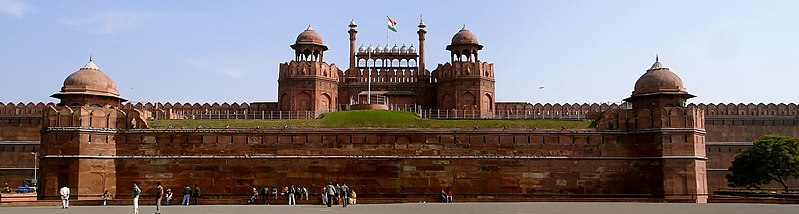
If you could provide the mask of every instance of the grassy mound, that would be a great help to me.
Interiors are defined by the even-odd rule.
[[[448,119],[444,120],[434,119],[421,119],[415,113],[383,110],[360,110],[356,111],[349,111],[326,113],[319,119],[285,120],[170,120],[153,120],[147,121],[151,128],[161,129],[171,127],[177,129],[191,129],[199,127],[206,128],[254,128],[259,127],[263,129],[302,128],[419,128],[442,129],[500,129],[504,128],[513,129],[558,129],[562,128],[575,129],[590,128],[592,121],[584,120],[506,120],[484,119]]]

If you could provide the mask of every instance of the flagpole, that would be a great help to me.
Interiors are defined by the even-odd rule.
[[[389,29],[387,26],[386,31],[386,35],[387,41],[386,45],[388,46],[390,42],[389,35]],[[388,19],[390,20],[390,18],[388,15],[387,18]]]
[[[371,71],[368,65],[368,63],[371,59],[371,51],[367,51],[367,61],[366,65],[368,74],[368,83],[367,104],[371,104]]]

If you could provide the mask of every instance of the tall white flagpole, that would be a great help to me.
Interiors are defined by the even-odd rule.
[[[368,83],[367,104],[371,104],[371,70],[369,67],[368,63],[371,59],[371,53],[370,51],[366,51],[368,52],[367,57],[367,61],[366,66],[368,74]]]

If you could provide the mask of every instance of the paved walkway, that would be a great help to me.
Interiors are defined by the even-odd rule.
[[[506,214],[631,214],[635,213],[658,214],[686,213],[717,214],[750,214],[754,213],[765,214],[790,213],[792,214],[799,213],[799,205],[751,204],[676,204],[654,203],[560,203],[542,202],[540,203],[484,203],[422,204],[417,203],[409,204],[379,204],[353,205],[346,208],[315,205],[300,205],[291,207],[286,205],[241,205],[237,206],[229,205],[208,205],[183,207],[179,206],[170,206],[163,208],[162,214],[207,214],[228,213],[245,214],[250,213],[267,214],[298,213],[317,213],[334,214],[338,213],[355,214],[392,213],[449,214],[487,213]],[[98,214],[128,214],[132,212],[132,206],[74,206],[67,210],[63,210],[58,207],[8,207],[0,208],[0,214],[69,214],[73,213]],[[154,213],[154,206],[143,206],[139,208],[141,214]]]

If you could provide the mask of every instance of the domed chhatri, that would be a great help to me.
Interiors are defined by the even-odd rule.
[[[452,62],[458,61],[463,62],[475,62],[479,61],[478,56],[478,51],[482,50],[483,46],[479,44],[478,40],[474,33],[473,33],[464,26],[461,30],[454,35],[450,44],[446,46],[446,50],[449,50],[451,53]]]
[[[308,26],[308,28],[299,34],[297,37],[295,44],[311,44],[320,45],[324,46],[323,40],[321,36],[310,26]]]
[[[470,45],[479,45],[478,39],[477,38],[475,34],[474,34],[464,26],[460,31],[453,36],[451,43],[453,45],[467,44]]]
[[[309,25],[305,30],[298,35],[296,40],[294,44],[290,45],[291,48],[295,50],[295,61],[316,61],[320,62],[324,61],[324,51],[328,51],[328,47],[324,45],[322,37]]]
[[[73,106],[77,105],[116,106],[127,99],[122,98],[119,93],[113,80],[101,71],[96,65],[90,57],[89,62],[77,71],[71,74],[65,79],[60,92],[52,95],[50,97],[61,99],[61,104]]]
[[[639,107],[658,105],[659,106],[682,106],[686,100],[695,96],[688,93],[683,84],[681,78],[660,62],[657,56],[656,61],[636,82],[631,97],[624,100],[633,103],[634,108],[637,102]],[[645,101],[643,103],[638,101]]]

